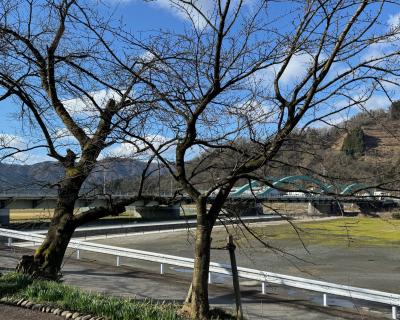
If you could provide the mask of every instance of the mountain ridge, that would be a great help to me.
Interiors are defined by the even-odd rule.
[[[294,144],[289,141],[276,156],[288,164],[268,169],[270,175],[279,176],[298,174],[309,174],[300,171],[299,165],[317,172],[324,172],[328,175],[340,179],[352,181],[362,180],[375,182],[384,180],[399,174],[397,169],[400,165],[400,120],[390,118],[390,112],[383,110],[377,110],[367,113],[361,113],[335,127],[310,130],[305,136],[296,136]],[[63,175],[64,170],[58,163],[48,161],[31,165],[11,164],[0,163],[0,192],[15,189],[41,188],[56,184]],[[145,167],[146,163],[136,159],[122,158],[108,158],[98,162],[93,172],[86,181],[85,186],[107,186],[111,192],[125,192],[136,190],[142,171]],[[364,151],[360,154],[353,156],[346,155],[342,148],[346,136],[351,130],[358,127],[364,131]],[[160,189],[170,190],[175,188],[175,184],[162,168],[160,176],[153,175],[148,187]],[[212,174],[208,171],[198,179],[203,180],[205,189],[213,180]],[[188,167],[195,166],[202,156],[200,154],[198,158],[188,162]],[[221,166],[220,170],[224,171],[229,170],[229,162],[227,168]],[[217,156],[215,161],[223,163]],[[155,163],[149,171],[156,169]],[[309,148],[314,143],[314,149]]]
[[[14,164],[0,163],[0,192],[9,191],[19,189],[33,189],[48,188],[52,185],[56,184],[63,176],[64,170],[58,162],[46,161],[38,163],[26,165],[20,164]],[[140,160],[121,158],[107,158],[109,159],[100,160],[96,165],[88,179],[86,184],[97,185],[117,179],[132,177],[136,177],[140,175],[146,164]]]

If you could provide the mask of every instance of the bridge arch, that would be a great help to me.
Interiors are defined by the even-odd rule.
[[[242,194],[246,191],[251,189],[252,188],[257,187],[259,185],[259,181],[252,180],[251,182],[240,187],[233,192],[230,193],[231,196],[238,196]]]
[[[274,190],[277,190],[273,187],[279,187],[287,183],[293,183],[293,185],[298,185],[292,182],[300,181],[304,181],[311,182],[316,185],[322,190],[328,193],[330,191],[330,187],[326,185],[321,181],[315,178],[309,176],[303,175],[296,175],[292,176],[288,176],[281,178],[275,178],[271,179],[271,177],[265,178],[272,181],[272,187],[268,186],[263,190],[259,192],[256,192],[257,196],[264,196],[268,194]],[[257,181],[251,181],[251,183],[245,185],[237,189],[231,193],[231,196],[239,196],[245,192],[259,185],[261,183]]]
[[[253,188],[258,187],[261,183],[260,181],[252,180],[251,182],[244,185],[238,188],[234,191],[229,194],[232,196],[239,196],[245,192],[252,189]],[[266,180],[267,180],[272,182],[277,180],[277,178],[276,177],[268,176],[263,179]]]
[[[340,193],[340,195],[348,195],[352,193],[352,192],[355,193],[359,191],[364,191],[370,195],[370,196],[374,196],[373,195],[370,190],[368,190],[366,185],[359,183],[353,183],[344,187]]]
[[[364,191],[373,197],[373,195],[366,185],[359,183],[354,183],[347,185],[328,185],[317,179],[309,176],[303,175],[295,175],[291,176],[287,176],[282,178],[268,177],[264,179],[271,181],[272,187],[270,186],[265,187],[262,191],[256,192],[254,193],[258,196],[265,196],[267,195],[277,188],[287,183],[291,183],[300,189],[302,187],[293,182],[300,181],[305,181],[310,182],[316,185],[323,191],[326,193],[333,193],[337,192],[341,195],[349,195],[358,191]],[[253,181],[240,187],[230,194],[232,196],[239,196],[252,188],[258,187],[261,183],[258,181],[253,180]]]
[[[325,192],[329,192],[329,188],[321,181],[315,178],[309,176],[303,175],[297,175],[293,176],[289,176],[279,179],[272,183],[273,188],[269,186],[263,191],[262,191],[256,194],[259,196],[264,196],[276,189],[274,188],[273,187],[279,187],[289,182],[289,183],[297,181],[301,181],[312,182],[312,183],[317,185],[319,188]]]

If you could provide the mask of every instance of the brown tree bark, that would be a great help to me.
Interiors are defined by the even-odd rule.
[[[110,201],[105,208],[95,208],[74,216],[74,208],[81,186],[94,167],[102,150],[116,141],[110,136],[119,120],[114,119],[118,113],[128,106],[133,106],[136,102],[130,95],[138,81],[137,77],[126,82],[123,90],[119,90],[114,79],[106,79],[105,75],[118,64],[122,62],[113,51],[109,42],[105,40],[105,32],[114,38],[121,29],[112,27],[113,23],[109,16],[105,21],[99,11],[81,6],[74,0],[47,1],[44,7],[42,1],[21,1],[12,6],[8,6],[0,18],[0,33],[4,50],[0,50],[0,61],[15,61],[14,68],[4,65],[0,65],[0,101],[12,97],[19,100],[24,114],[23,121],[32,125],[33,130],[40,129],[43,140],[23,149],[10,148],[6,142],[5,149],[12,149],[10,153],[6,152],[6,157],[12,157],[17,154],[39,148],[47,147],[48,155],[59,162],[65,170],[65,175],[59,184],[57,203],[46,238],[34,255],[24,256],[17,267],[18,271],[41,277],[58,279],[64,254],[75,228],[82,224],[110,214],[119,214],[124,208],[123,204],[116,205]],[[67,96],[78,103],[79,98],[85,97],[96,109],[96,113],[90,112],[90,116],[82,118],[79,114],[85,114],[84,110],[75,113],[66,105],[64,100]],[[87,91],[88,87],[109,89],[118,95],[117,99],[110,98],[100,103],[95,101],[95,92]],[[65,145],[59,144],[58,128],[64,130],[75,139],[73,151]],[[125,119],[128,123],[143,112],[140,106]],[[81,45],[75,41],[92,34],[87,43]],[[32,14],[23,26],[20,22],[25,20],[26,13]],[[84,23],[81,19],[97,21],[94,27],[91,22]],[[67,82],[59,79],[66,74],[70,76]],[[40,18],[34,13],[41,12]]]
[[[59,279],[61,276],[60,272],[63,259],[66,249],[76,227],[71,222],[70,214],[62,209],[58,209],[57,218],[53,218],[47,234],[46,238],[39,248],[35,251],[34,255],[23,256],[17,267],[17,271],[23,273],[31,275],[34,277],[55,280]],[[55,220],[59,220],[59,223],[56,223]]]
[[[196,205],[197,215],[197,222],[196,233],[194,267],[192,281],[185,303],[182,310],[189,315],[192,319],[201,320],[209,319],[208,287],[209,266],[210,260],[211,236],[212,226],[207,216],[206,201],[203,199],[198,201]]]
[[[59,187],[58,198],[57,204],[45,239],[33,255],[26,255],[21,258],[16,268],[17,272],[28,274],[34,277],[54,280],[58,280],[61,276],[61,268],[65,252],[69,242],[77,226],[74,220],[74,206],[79,195],[79,191],[86,177],[85,175],[77,174],[74,171],[75,176],[71,177],[71,173],[67,170],[66,177]]]

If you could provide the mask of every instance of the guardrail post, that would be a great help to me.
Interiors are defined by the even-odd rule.
[[[163,275],[164,273],[164,265],[162,262],[160,265],[160,274]]]
[[[120,265],[120,256],[117,256],[116,259],[116,266],[119,267]]]
[[[12,245],[12,238],[8,238],[7,246],[11,247]]]
[[[208,284],[212,284],[212,274],[213,273],[209,272],[208,279]]]
[[[80,257],[80,250],[78,249],[76,253],[76,257],[79,261]]]
[[[264,282],[261,283],[262,294],[266,294],[266,283]]]
[[[323,306],[326,307],[328,306],[327,299],[327,295],[325,292],[323,295]]]
[[[397,306],[392,306],[392,319],[398,319],[397,316]]]

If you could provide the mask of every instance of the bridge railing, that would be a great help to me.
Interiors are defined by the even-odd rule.
[[[323,293],[323,305],[328,307],[328,295],[340,296],[353,299],[357,299],[380,303],[392,306],[392,319],[397,319],[397,309],[400,305],[400,294],[391,293],[326,282],[315,280],[269,272],[248,268],[238,267],[238,273],[241,278],[260,281],[263,294],[266,290],[266,283],[270,283]],[[170,265],[193,269],[194,259],[176,256],[139,250],[112,246],[76,240],[71,240],[68,247],[76,250],[77,258],[79,260],[81,250],[85,251],[103,254],[111,255],[116,257],[116,265],[119,266],[122,257],[160,263],[160,273],[164,274],[164,265]],[[43,235],[0,228],[0,236],[8,239],[8,245],[13,246],[12,239],[24,240],[32,243],[33,247],[39,244],[45,239]],[[211,261],[209,270],[210,274],[209,282],[211,283],[213,273],[221,274],[231,276],[232,274],[230,265],[212,262]]]

